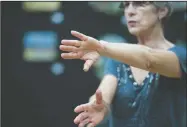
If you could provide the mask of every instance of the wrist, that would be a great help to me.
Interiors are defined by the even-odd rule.
[[[106,45],[108,42],[101,40],[97,42],[99,42],[99,44],[97,50],[97,52],[101,55],[104,50],[105,50],[106,46]]]
[[[111,107],[110,109],[110,104],[109,104],[103,100],[103,102],[105,106],[105,115],[108,115],[110,113]]]
[[[110,104],[109,104],[105,102],[103,102],[105,106],[103,107],[105,107],[104,110],[104,117],[103,122],[109,120],[111,115],[111,109]]]

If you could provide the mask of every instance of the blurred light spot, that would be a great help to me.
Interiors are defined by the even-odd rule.
[[[115,15],[119,14],[120,10],[119,6],[120,4],[120,2],[118,1],[98,1],[100,2],[95,1],[92,1],[88,2],[88,5],[92,7],[94,11],[98,12],[102,12],[109,15]]]
[[[56,32],[50,31],[29,31],[24,33],[23,42],[23,48],[24,46],[23,53],[23,59],[28,62],[46,62],[55,60],[57,56],[57,52],[58,50],[56,48],[58,40],[57,41],[57,36]]]
[[[51,72],[55,75],[60,75],[64,73],[65,68],[64,64],[60,63],[56,63],[52,64],[51,68]]]
[[[40,2],[36,1],[38,2],[32,2],[28,1],[30,2],[24,2],[23,1],[22,6],[25,11],[32,12],[49,12],[56,11],[60,9],[62,3],[60,2],[43,2],[45,1]]]
[[[104,36],[99,37],[99,40],[102,40],[110,42],[114,42],[117,43],[115,42],[120,43],[123,42],[121,43],[127,42],[126,39],[119,35],[114,33],[110,33],[106,34],[102,35]]]
[[[55,12],[51,17],[52,22],[55,24],[59,24],[63,22],[64,20],[64,14],[60,12]]]
[[[126,19],[125,16],[121,16],[121,22],[123,25],[127,25]]]
[[[99,78],[101,80],[103,78],[104,72],[104,68],[107,58],[105,57],[99,57],[101,58],[97,60],[94,65],[94,72],[97,78]]]

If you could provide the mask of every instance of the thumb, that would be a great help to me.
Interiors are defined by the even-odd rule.
[[[84,104],[82,104],[78,106],[74,109],[74,112],[78,113],[81,112],[85,111],[90,109],[90,104],[88,103]]]
[[[101,90],[98,89],[96,92],[96,104],[102,104],[103,100],[102,94]]]
[[[86,62],[85,62],[83,70],[86,72],[87,72],[94,62],[93,60],[86,60]]]
[[[86,41],[88,38],[85,34],[72,30],[71,29],[71,34],[76,37],[83,41]]]

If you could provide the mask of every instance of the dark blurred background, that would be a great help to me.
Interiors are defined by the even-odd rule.
[[[114,42],[129,42],[134,43],[137,41],[128,32],[123,14],[118,7],[120,2],[1,2],[1,51],[2,65],[1,69],[2,75],[2,82],[1,92],[2,102],[1,117],[2,127],[76,127],[76,125],[72,122],[76,115],[72,110],[78,105],[87,102],[89,97],[94,93],[99,84],[103,74],[103,69],[105,58],[101,58],[87,74],[82,70],[83,66],[83,61],[77,60],[64,60],[60,58],[60,52],[58,48],[60,44],[61,39],[70,39],[74,38],[70,34],[70,30],[76,30],[99,39]],[[165,35],[169,40],[178,45],[186,46],[186,25],[187,23],[186,2],[173,2],[174,12],[167,24],[165,26]]]

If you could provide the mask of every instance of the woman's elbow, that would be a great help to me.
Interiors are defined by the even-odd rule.
[[[152,53],[154,51],[150,48],[148,48],[144,54],[143,58],[144,56],[145,60],[144,58],[145,61],[144,64],[144,68],[148,71],[149,71],[153,70],[156,63],[156,61]]]

